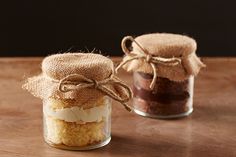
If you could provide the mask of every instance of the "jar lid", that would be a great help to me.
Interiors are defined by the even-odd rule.
[[[161,33],[155,33],[153,34],[147,34],[136,37],[135,40],[150,54],[154,56],[165,57],[180,57],[190,55],[190,54],[195,52],[197,47],[196,41],[193,39],[187,36],[177,34]],[[133,52],[138,51],[140,51],[140,47],[135,43],[133,42],[132,44]]]
[[[87,53],[66,53],[62,54],[55,54],[47,57],[43,60],[42,65],[42,72],[46,75],[54,79],[58,79],[59,80],[69,75],[74,74],[79,74],[84,76],[87,78],[96,80],[100,80],[104,79],[108,77],[114,72],[113,68],[114,66],[112,61],[106,57],[99,54]]]
[[[123,39],[121,44],[123,52],[126,54],[121,63],[117,69],[121,67],[128,71],[134,72],[134,71],[147,73],[155,75],[154,76],[151,87],[153,87],[156,77],[162,77],[167,78],[173,81],[183,81],[189,78],[191,75],[196,76],[202,67],[206,67],[200,60],[197,56],[195,52],[197,47],[195,40],[187,36],[175,34],[163,33],[154,33],[152,34],[147,34],[139,36],[135,38],[128,36]],[[127,42],[131,40],[131,47],[127,47]]]
[[[129,87],[124,83],[120,79],[114,75],[114,66],[112,60],[99,54],[87,53],[66,53],[64,54],[57,54],[49,56],[44,59],[42,63],[42,72],[40,75],[29,78],[27,80],[23,87],[25,89],[32,93],[33,95],[42,99],[46,99],[50,98],[67,100],[69,101],[74,100],[79,105],[90,104],[96,104],[97,100],[104,96],[108,96],[124,105],[129,112],[132,109],[126,104],[132,96],[132,93]]]

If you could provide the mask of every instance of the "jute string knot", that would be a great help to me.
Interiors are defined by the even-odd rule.
[[[151,59],[152,59],[152,55],[148,54],[146,57],[146,62],[149,63],[150,63]]]
[[[132,96],[132,93],[129,87],[116,77],[115,78],[112,74],[107,78],[103,80],[99,81],[92,79],[90,79],[82,75],[78,74],[71,74],[63,78],[59,81],[59,87],[58,85],[59,91],[60,91],[64,93],[69,92],[75,90],[81,90],[85,88],[94,88],[101,91],[102,92],[113,99],[121,103],[128,111],[132,111],[132,108],[128,105],[126,104]],[[123,98],[117,94],[112,90],[105,85],[109,85],[116,84],[121,86],[127,91],[128,95],[128,97],[127,98]]]
[[[130,58],[126,60],[121,62],[117,67],[115,70],[116,72],[124,65],[129,62],[133,60],[139,60],[139,59],[143,60],[151,66],[153,71],[153,78],[150,85],[150,89],[152,89],[154,88],[157,77],[157,64],[162,64],[168,66],[175,66],[181,63],[181,59],[176,57],[169,58],[165,58],[156,56],[153,56],[147,52],[147,50],[142,47],[132,36],[126,36],[122,41],[122,45],[121,43],[122,49],[126,55],[130,57]],[[133,53],[131,54],[129,49],[126,46],[126,42],[129,41],[130,41],[135,43],[140,49],[139,53],[135,54]]]

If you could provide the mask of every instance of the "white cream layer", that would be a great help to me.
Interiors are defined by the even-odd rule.
[[[87,109],[84,109],[80,107],[76,106],[70,108],[58,109],[54,109],[56,110],[51,109],[49,105],[47,104],[44,105],[44,107],[43,112],[48,116],[50,116],[56,119],[63,120],[67,122],[100,122],[104,116],[104,118],[105,118],[110,115],[110,108],[109,103],[104,104],[106,105],[102,105],[95,107]]]

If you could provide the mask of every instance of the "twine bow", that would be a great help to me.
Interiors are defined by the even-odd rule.
[[[128,111],[132,111],[131,107],[130,106],[126,104],[132,96],[132,93],[129,87],[122,82],[118,78],[113,76],[112,74],[106,79],[99,81],[95,81],[97,80],[90,79],[82,75],[78,74],[70,74],[59,81],[59,91],[63,92],[64,93],[71,91],[84,89],[87,88],[94,88],[101,91],[102,92],[113,99],[121,103]],[[118,85],[122,87],[127,91],[128,95],[128,97],[127,98],[123,98],[120,96],[115,92],[106,86],[104,86],[109,84],[114,85],[114,84]]]
[[[168,66],[175,66],[182,62],[180,58],[173,57],[171,58],[165,58],[161,57],[153,56],[146,51],[133,37],[129,36],[126,36],[122,41],[122,48],[126,55],[130,57],[129,59],[125,60],[124,60],[119,64],[115,70],[116,72],[124,65],[133,60],[140,59],[144,60],[147,63],[152,67],[153,73],[153,78],[150,85],[150,89],[152,89],[154,88],[157,77],[156,65],[159,64],[160,64]],[[126,48],[125,43],[128,39],[129,40],[135,43],[140,49],[141,50],[140,53],[136,54],[130,54],[128,49]]]

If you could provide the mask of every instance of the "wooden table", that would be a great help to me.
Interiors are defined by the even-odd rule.
[[[21,84],[26,77],[40,73],[40,63],[43,58],[0,58],[0,88],[0,157],[26,156],[59,157],[107,157],[105,156],[122,157],[128,156],[137,157],[143,156],[152,157],[222,157],[236,157],[236,58],[204,58],[203,61],[207,64],[207,68],[202,70],[196,79],[194,101],[194,111],[192,115],[186,118],[175,120],[160,120],[145,118],[126,111],[119,105],[114,103],[113,107],[112,124],[112,140],[109,145],[102,148],[90,151],[69,151],[53,148],[47,145],[43,140],[42,127],[42,106],[41,101],[21,89]],[[122,72],[119,76],[130,84],[133,78],[129,74]]]

